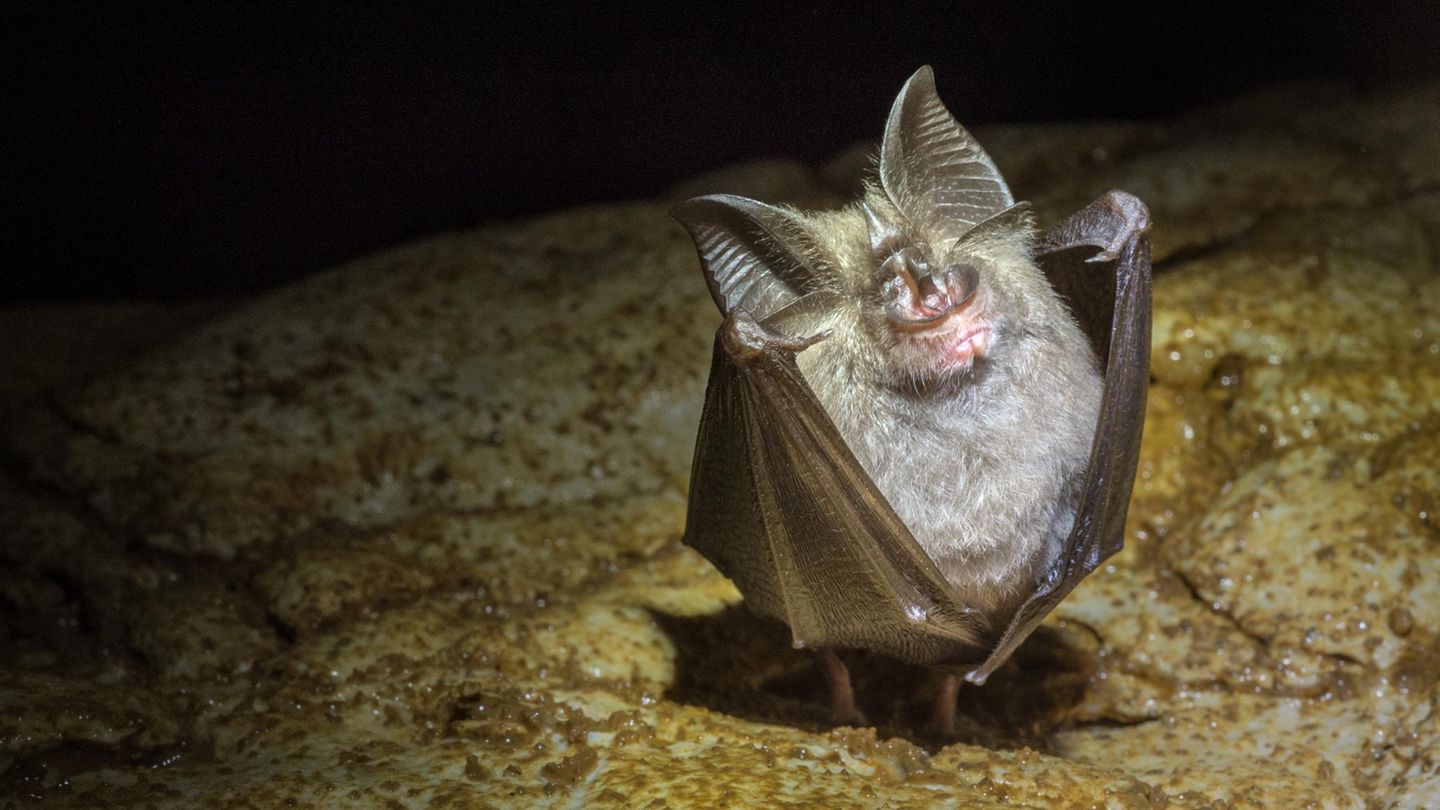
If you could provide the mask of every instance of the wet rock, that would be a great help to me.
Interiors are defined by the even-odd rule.
[[[552,505],[642,494],[683,486],[705,370],[694,358],[706,355],[717,318],[697,274],[679,272],[692,248],[659,204],[562,213],[536,222],[447,237],[379,255],[297,285],[215,323],[63,398],[62,413],[86,433],[22,447],[58,485],[81,487],[111,520],[170,550],[229,556],[330,521],[357,528],[383,525],[434,509],[487,509]],[[115,440],[98,453],[97,436]]]
[[[5,774],[18,759],[65,746],[94,746],[118,754],[140,754],[174,744],[180,737],[180,726],[163,699],[145,690],[127,686],[101,684],[87,679],[73,679],[28,672],[0,671],[0,790],[4,790]],[[11,781],[20,775],[9,774]]]
[[[1172,566],[1214,610],[1228,614],[1249,634],[1263,639],[1272,650],[1310,650],[1362,662],[1383,673],[1416,647],[1436,644],[1433,628],[1440,627],[1440,572],[1432,562],[1435,539],[1411,509],[1397,508],[1396,475],[1367,476],[1365,462],[1307,448],[1253,469],[1222,494],[1201,523],[1166,550]],[[1436,458],[1440,445],[1432,434],[1406,448],[1421,458]],[[1440,493],[1436,477],[1427,470],[1419,484],[1428,498]]]

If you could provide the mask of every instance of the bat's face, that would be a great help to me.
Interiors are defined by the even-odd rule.
[[[929,240],[907,236],[865,206],[871,246],[862,314],[865,331],[874,336],[889,365],[902,380],[930,383],[965,377],[977,367],[990,361],[997,352],[1003,353],[1005,334],[1023,307],[1027,283],[1041,282],[1038,270],[1030,267],[1024,246],[1030,235],[1025,222],[1017,222],[1009,232],[1002,230],[976,246],[965,241],[945,251],[933,249]]]
[[[970,262],[934,260],[926,248],[912,244],[898,247],[887,255],[878,256],[876,302],[884,343],[894,362],[915,378],[940,377],[968,370],[988,352],[994,334],[991,295],[981,289],[980,269]]]

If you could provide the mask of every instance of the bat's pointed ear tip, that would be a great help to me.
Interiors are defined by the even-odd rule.
[[[672,206],[668,212],[670,218],[688,227],[699,218],[699,213],[711,199],[713,195],[691,197]]]
[[[727,212],[753,218],[761,211],[774,211],[774,207],[746,197],[725,193],[713,193],[687,199],[671,208],[669,212],[670,216],[685,225],[706,223],[710,223],[718,217],[723,218]]]
[[[932,66],[926,64],[917,69],[911,76],[906,84],[913,85],[934,84],[934,72]]]

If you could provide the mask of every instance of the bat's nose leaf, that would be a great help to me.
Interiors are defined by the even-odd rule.
[[[953,300],[957,305],[971,298],[979,288],[979,270],[972,265],[962,264],[948,267],[945,274],[945,284]]]
[[[955,264],[945,271],[945,280],[953,294],[961,298],[967,297],[981,285],[981,271],[973,264]]]
[[[949,291],[945,280],[936,274],[926,274],[917,278],[916,284],[922,306],[933,311],[943,311],[950,307]]]

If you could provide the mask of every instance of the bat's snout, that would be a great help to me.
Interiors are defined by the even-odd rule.
[[[904,250],[887,261],[887,269],[895,275],[886,288],[888,295],[887,315],[894,326],[903,331],[910,331],[935,328],[943,323],[951,314],[968,306],[974,298],[979,287],[979,270],[971,265],[963,264],[953,265],[941,271],[931,271],[923,259],[907,255]]]

